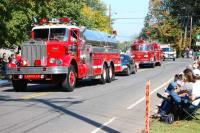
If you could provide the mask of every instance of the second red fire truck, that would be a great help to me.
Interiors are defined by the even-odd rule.
[[[139,41],[135,41],[131,46],[130,53],[132,57],[135,61],[138,66],[141,67],[143,65],[148,65],[152,67],[155,67],[155,65],[161,65],[162,58],[161,57],[161,52],[160,45],[157,43],[146,43],[146,42],[142,40],[137,40]]]
[[[89,78],[94,79],[99,79],[103,84],[107,82],[111,82],[115,76],[115,72],[119,72],[121,70],[120,59],[120,55],[119,50],[115,49],[117,45],[116,40],[111,36],[105,33],[78,27],[77,26],[69,25],[69,18],[61,18],[59,19],[54,19],[50,20],[44,19],[40,22],[40,25],[36,25],[32,30],[32,40],[25,42],[21,45],[21,59],[8,64],[8,68],[7,73],[10,77],[12,81],[13,86],[16,91],[24,91],[26,88],[28,83],[34,82],[39,83],[55,83],[61,86],[64,90],[68,91],[72,91],[75,87],[77,80]]]

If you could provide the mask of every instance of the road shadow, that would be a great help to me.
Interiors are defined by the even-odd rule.
[[[149,65],[142,65],[138,68],[141,69],[153,69],[153,67]],[[155,65],[155,67],[156,67],[156,66]]]
[[[84,79],[86,80],[82,80],[78,81],[75,89],[80,89],[88,86],[92,86],[105,85],[101,83],[100,80],[96,79]],[[111,83],[115,81],[116,80],[118,80],[116,77]]]
[[[56,86],[58,85],[52,84],[28,84],[28,85],[25,91],[22,92],[62,92],[62,91],[61,87]],[[3,92],[15,92],[14,88],[13,88],[11,84],[11,88],[3,90]]]
[[[8,97],[0,96],[0,101],[9,102],[9,101],[18,102],[31,102],[32,105],[34,101],[36,103],[41,103],[45,105],[50,108],[51,111],[59,112],[59,113],[73,117],[79,120],[89,124],[97,128],[102,127],[103,125],[103,124],[89,118],[82,115],[76,113],[67,109],[69,107],[73,105],[80,104],[84,102],[84,100],[73,100],[75,99],[70,97],[68,98],[60,98],[42,99],[30,99],[26,100],[22,99],[12,99]],[[106,126],[105,126],[100,130],[102,130],[109,133],[120,133],[120,132],[110,127]],[[56,105],[56,103],[65,103],[65,105],[64,106]],[[36,129],[39,126],[41,126],[41,123],[35,126]],[[49,119],[47,122],[42,124],[43,125],[49,122]],[[33,130],[33,128],[29,129],[27,131]],[[15,112],[10,112],[13,113]],[[67,103],[67,107],[66,106]],[[52,120],[54,120],[53,118]]]
[[[28,84],[27,89],[24,91],[22,92],[65,92],[67,91],[63,90],[61,86],[56,84]],[[91,79],[83,79],[85,80],[81,80],[77,81],[77,83],[75,89],[84,89],[84,87],[91,86],[95,86],[102,85],[99,80]],[[10,89],[1,90],[4,92],[15,92],[14,88],[9,88]],[[112,81],[118,80],[117,78]],[[71,92],[66,92],[69,93]],[[12,83],[11,86],[12,87]]]

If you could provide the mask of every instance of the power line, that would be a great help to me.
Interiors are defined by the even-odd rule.
[[[118,19],[146,19],[144,18],[111,18],[115,20]]]

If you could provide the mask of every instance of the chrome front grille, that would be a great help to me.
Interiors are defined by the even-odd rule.
[[[46,58],[46,54],[47,56],[46,51],[47,53],[46,48],[47,50],[45,42],[41,41],[34,41],[32,42],[26,42],[22,44],[22,59],[27,60],[28,62],[28,66],[34,66],[35,59],[36,60],[41,60],[41,65],[44,65],[44,61]]]

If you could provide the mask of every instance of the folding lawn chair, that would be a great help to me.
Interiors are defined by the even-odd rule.
[[[183,119],[193,119],[200,120],[200,119],[195,116],[198,115],[197,110],[200,109],[200,97],[198,97],[192,102],[188,102],[188,105],[183,107],[183,110],[186,115],[188,115]],[[195,100],[197,102],[198,102],[195,106],[194,104]]]
[[[169,108],[165,114],[161,114],[160,119],[160,120],[165,122],[169,124],[173,123],[175,119],[176,120],[192,119],[196,119],[199,120],[196,116],[197,111],[200,107],[200,97],[196,98],[195,101],[198,100],[199,100],[199,103],[196,105],[195,105],[191,102],[188,100],[184,98],[181,99],[181,102],[178,103],[173,100],[175,99],[171,98],[169,99],[162,96],[161,94],[157,93],[157,95],[158,97],[163,99],[163,101],[160,107],[158,108],[161,108],[162,107],[164,102],[168,102],[170,103],[170,107]]]

